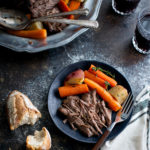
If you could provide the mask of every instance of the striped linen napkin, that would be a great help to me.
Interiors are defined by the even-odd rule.
[[[150,150],[150,131],[149,133],[150,125],[150,86],[146,86],[139,94],[136,98],[135,101],[135,106],[133,111],[133,115],[128,125],[122,133],[118,135],[115,139],[108,141],[102,146],[101,150]]]

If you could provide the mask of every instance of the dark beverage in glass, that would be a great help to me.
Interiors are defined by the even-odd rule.
[[[150,9],[145,9],[139,14],[138,18],[138,22],[135,30],[135,33],[132,40],[133,45],[137,51],[139,51],[141,53],[146,54],[150,53]]]
[[[141,0],[112,0],[112,7],[116,13],[123,15],[127,15],[132,13],[136,8],[138,5],[140,1]]]

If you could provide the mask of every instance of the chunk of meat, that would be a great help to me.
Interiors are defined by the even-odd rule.
[[[104,127],[102,126],[107,127],[105,124],[105,123],[102,122],[101,117],[99,117],[99,116],[96,112],[95,114],[94,112],[93,117],[100,128]]]
[[[65,104],[71,109],[75,112],[79,112],[78,113],[80,112],[80,108],[78,104],[78,103],[80,100],[80,98],[76,96],[68,96],[66,100],[65,99],[63,103]]]
[[[43,16],[47,16],[51,14],[58,13],[60,13],[60,11],[57,6],[56,6],[59,1],[60,0],[29,0],[30,4],[29,8],[33,18],[41,17]],[[45,22],[44,24],[47,26],[50,32],[58,32],[62,30],[66,27],[66,24],[55,23]],[[64,18],[62,17],[56,17],[59,18]]]
[[[80,97],[78,96],[69,96],[68,95],[67,100],[75,99],[76,100],[80,100]]]
[[[100,128],[96,122],[93,117],[93,114],[89,111],[88,113],[90,118],[88,122],[95,127],[95,128],[98,132],[102,134],[102,132]]]
[[[80,119],[80,121],[77,116],[78,115],[74,113],[70,113],[69,115],[68,113],[67,120],[71,123],[79,122],[76,124],[81,125],[85,123]]]
[[[60,1],[58,0],[29,0],[30,6],[30,8],[29,6],[31,13],[32,11],[32,16],[35,18],[47,15],[50,14],[48,12],[56,6],[56,4]]]
[[[90,125],[89,125],[91,132],[92,130],[93,135],[97,135],[98,137],[99,133]]]
[[[92,103],[95,104],[97,103],[96,92],[96,90],[92,90],[94,91],[91,91]]]
[[[83,103],[80,103],[80,115],[85,121],[87,117],[87,115],[88,110],[87,109]]]
[[[63,104],[62,106],[67,109],[68,109],[69,113],[73,113],[74,112],[67,104]]]
[[[63,115],[67,116],[69,114],[69,110],[63,107],[61,107],[58,109],[60,113],[61,112]]]
[[[90,93],[86,93],[82,95],[81,99],[85,101],[86,102],[91,103],[92,101]]]
[[[103,122],[104,125],[106,122],[105,118],[103,114],[101,114],[100,118],[101,116],[101,119],[102,123]]]
[[[94,134],[95,136],[94,131],[93,133],[91,129],[90,131],[90,129],[87,125],[83,125],[78,128],[83,132],[83,133],[89,137],[93,136]]]
[[[80,100],[80,104],[81,103],[86,106],[88,107],[92,106],[90,104],[82,100]]]
[[[103,101],[101,101],[101,105],[103,110],[106,121],[108,126],[111,124],[111,119],[112,111],[110,109],[106,108],[105,102]]]

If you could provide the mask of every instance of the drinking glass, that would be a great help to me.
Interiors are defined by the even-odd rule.
[[[139,13],[137,25],[135,31],[134,35],[132,39],[132,42],[134,47],[137,51],[141,53],[146,54],[150,53],[150,8],[148,8],[143,10]]]
[[[115,12],[121,15],[128,15],[134,12],[134,11],[138,5],[140,1],[141,0],[112,0],[112,7]]]

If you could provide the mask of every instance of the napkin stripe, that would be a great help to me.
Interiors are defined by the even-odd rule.
[[[141,105],[140,104],[134,107],[137,109],[134,109],[132,118],[131,119],[129,124],[135,121],[139,118],[145,114],[149,113],[148,112],[148,107],[144,107],[141,109],[140,110]],[[137,110],[138,110],[138,111],[137,112]]]
[[[150,138],[150,102],[149,100],[148,107],[148,112],[147,125],[147,150],[150,150],[150,140],[149,142]]]
[[[146,112],[145,112],[141,114],[131,121],[129,124],[131,124],[144,115],[148,113]]]
[[[149,129],[150,125],[149,122],[150,124],[150,119],[148,117],[147,120],[147,150],[150,150],[149,144],[150,146],[149,139]]]

